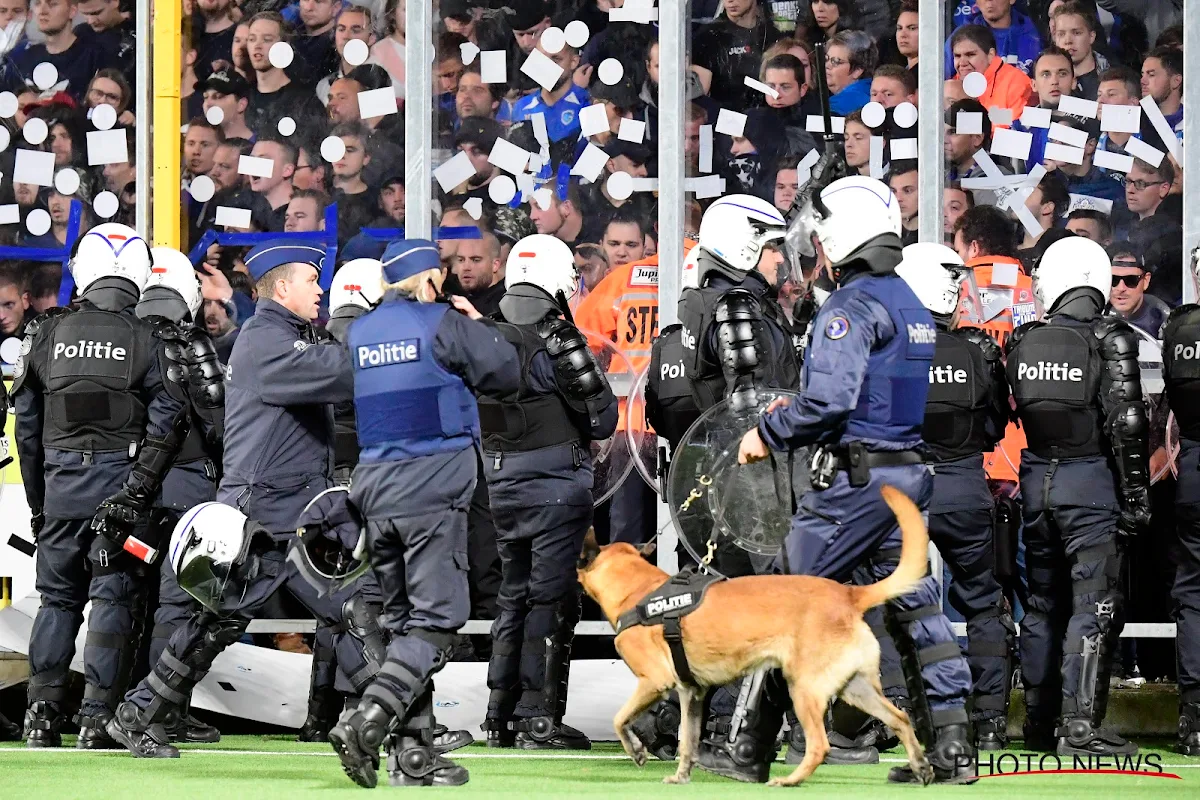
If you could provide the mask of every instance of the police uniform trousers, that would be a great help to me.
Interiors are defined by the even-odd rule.
[[[137,640],[144,623],[144,570],[142,563],[91,530],[91,516],[84,519],[47,519],[38,539],[35,586],[41,597],[41,605],[33,623],[29,646],[30,678],[28,697],[30,704],[43,699],[62,706],[66,700],[70,664],[74,656],[76,638],[83,621],[84,606],[92,600],[84,654],[86,689],[80,715],[102,719],[113,711],[127,685],[136,655]]]
[[[966,654],[973,682],[973,718],[982,720],[1005,715],[1008,705],[1011,659],[1015,643],[1015,630],[995,570],[993,501],[983,470],[983,456],[978,454],[953,461],[936,464],[928,526],[930,538],[941,554],[951,574],[947,592],[947,601],[966,621],[968,642]]]
[[[1170,553],[1177,568],[1172,593],[1177,631],[1176,642],[1178,665],[1178,681],[1181,703],[1200,703],[1200,442],[1183,438],[1179,460],[1179,476],[1177,490],[1177,538]]]
[[[190,615],[177,626],[146,679],[126,695],[126,699],[142,709],[150,709],[155,718],[162,719],[155,713],[159,707],[182,709],[189,703],[192,689],[203,679],[217,655],[239,638],[254,617],[280,588],[285,588],[318,620],[318,625],[335,626],[341,622],[342,605],[357,589],[355,584],[333,595],[321,595],[287,559],[287,548],[297,546],[298,539],[271,542],[259,540],[249,557],[258,560],[255,574],[238,596],[228,598],[220,616],[206,610]],[[363,667],[367,661],[360,646],[350,637],[346,637],[336,651],[339,662]]]
[[[890,485],[906,493],[920,508],[928,508],[933,486],[932,471],[925,464],[872,468],[867,486],[851,488],[847,473],[839,472],[828,490],[808,492],[801,500],[785,544],[787,570],[792,574],[823,577],[840,582],[873,583],[892,573],[899,561],[901,538],[896,519],[879,492],[883,485]],[[927,575],[913,592],[888,602],[914,643],[934,724],[956,720],[971,689],[971,672],[959,649],[950,624],[940,609],[939,587],[932,575]]]
[[[592,494],[593,474],[589,453],[580,445],[560,445],[518,453],[485,453],[484,458],[502,568],[497,617],[492,627],[493,653],[488,672],[489,689],[522,693],[512,714],[522,718],[561,715],[565,709],[570,643],[580,611],[576,563],[593,516]],[[557,672],[556,685],[548,685],[548,673]]]
[[[1023,531],[1028,582],[1028,605],[1021,623],[1020,652],[1029,724],[1047,726],[1061,714],[1066,718],[1078,716],[1084,638],[1105,634],[1101,652],[1113,653],[1125,619],[1121,593],[1123,558],[1116,525],[1120,514],[1113,475],[1106,459],[1095,457],[1050,461],[1027,450],[1022,453],[1020,471],[1025,525]],[[1096,683],[1097,707],[1093,718],[1097,725],[1103,718],[1111,654],[1100,665]]]
[[[482,462],[477,455],[478,476],[468,512],[468,543],[469,585],[471,605],[471,617],[477,619],[494,619],[497,612],[497,601],[502,577],[497,541],[497,534],[490,506],[488,488]]]

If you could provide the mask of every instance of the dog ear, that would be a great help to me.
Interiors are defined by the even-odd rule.
[[[652,540],[644,544],[637,548],[641,556],[648,559],[652,557],[656,551],[657,547],[657,540]]]
[[[577,562],[577,568],[581,569],[585,569],[591,566],[600,553],[600,547],[597,541],[593,527],[590,526],[585,538],[580,556]]]

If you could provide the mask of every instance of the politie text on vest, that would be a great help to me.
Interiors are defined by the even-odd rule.
[[[1174,358],[1192,360],[1200,356],[1200,340],[1190,345],[1186,345],[1182,343],[1176,344],[1173,351]]]
[[[963,369],[957,369],[951,366],[931,366],[929,369],[929,380],[930,384],[967,384],[967,372]]]
[[[1068,362],[1057,363],[1041,361],[1032,364],[1022,363],[1018,364],[1017,379],[1021,380],[1083,382],[1083,369],[1078,367],[1071,367]]]
[[[123,347],[112,347],[112,342],[102,342],[91,340],[81,340],[76,344],[67,344],[63,342],[56,342],[52,357],[56,359],[61,355],[66,358],[74,358],[78,357],[104,359],[122,361],[126,360],[127,350]]]
[[[913,343],[918,344],[936,344],[937,334],[936,328],[925,323],[909,323],[907,326],[909,340]]]
[[[406,339],[397,341],[358,347],[356,352],[359,368],[363,369],[412,362],[420,359],[420,339]]]

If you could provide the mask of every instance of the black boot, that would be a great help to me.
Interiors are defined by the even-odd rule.
[[[179,758],[179,750],[171,745],[166,731],[166,727],[177,723],[178,710],[173,710],[165,714],[163,722],[149,722],[144,711],[126,700],[120,704],[112,718],[107,722],[106,729],[109,736],[136,756],[144,758]]]
[[[473,736],[466,730],[449,730],[446,725],[436,724],[433,729],[433,748],[438,754],[443,755],[470,745],[475,741]]]
[[[1137,745],[1124,739],[1112,729],[1095,725],[1090,719],[1077,718],[1066,720],[1056,729],[1055,734],[1058,740],[1056,751],[1059,756],[1120,755],[1135,755],[1138,751]]]
[[[487,712],[481,728],[487,735],[487,747],[492,748],[514,748],[517,734],[512,728],[513,719],[512,715],[516,704],[516,696],[513,692],[502,689],[492,689],[490,693]]]
[[[1,713],[0,716],[0,741],[19,741],[22,737],[22,728],[11,721]]]
[[[742,685],[738,690],[737,708],[742,708],[743,721],[732,738],[733,717],[716,717],[704,725],[708,733],[699,746],[696,765],[705,771],[735,780],[752,783],[764,783],[769,779],[770,767],[778,753],[777,735],[782,724],[785,690],[775,690],[773,673],[761,675],[756,673],[742,679]],[[748,681],[749,690],[744,689]]]
[[[113,715],[107,714],[88,716],[81,714],[73,719],[80,727],[80,732],[76,744],[76,749],[85,750],[100,750],[115,749],[119,744],[106,732],[106,725]]]
[[[391,786],[459,786],[467,783],[469,779],[468,770],[437,753],[432,746],[426,744],[423,739],[406,731],[389,737],[387,767]]]
[[[633,732],[647,749],[657,758],[664,761],[673,761],[677,755],[680,718],[679,700],[673,693],[671,696],[654,704],[635,719],[632,725]]]
[[[168,730],[169,741],[173,743],[179,742],[190,743],[217,743],[221,741],[221,733],[217,728],[202,722],[189,714],[180,715],[179,722]]]
[[[1006,717],[994,717],[985,719],[979,719],[974,722],[976,749],[982,751],[998,751],[1006,749],[1008,745],[1007,722]]]
[[[1178,740],[1175,748],[1176,752],[1189,756],[1200,756],[1200,703],[1193,702],[1181,705],[1178,732]]]
[[[830,765],[858,765],[880,763],[879,751],[875,746],[861,742],[857,738],[853,740],[829,728],[830,718],[826,717],[826,730],[830,748],[822,763]],[[806,753],[806,742],[803,729],[798,721],[791,721],[788,733],[788,749],[785,755],[785,762],[792,765],[801,763]]]
[[[1023,750],[1033,752],[1055,752],[1057,747],[1057,739],[1055,733],[1056,726],[1052,723],[1027,719],[1023,724]]]
[[[590,750],[591,742],[582,732],[562,723],[566,708],[569,679],[571,646],[574,634],[574,627],[579,618],[579,596],[572,596],[562,601],[554,610],[555,618],[554,634],[545,641],[545,672],[542,690],[536,691],[526,689],[515,713],[520,716],[511,726],[517,733],[515,744],[518,749],[531,750]]]
[[[936,742],[934,747],[926,753],[929,762],[933,769],[933,782],[944,784],[970,784],[977,780],[974,764],[974,753],[970,743],[967,726],[963,724],[950,724],[936,728]],[[888,775],[888,782],[909,783],[918,782],[918,778],[909,766],[891,768]]]
[[[580,731],[564,724],[558,719],[548,716],[519,719],[513,723],[513,729],[517,731],[514,745],[521,750],[590,750],[591,743],[587,736]]]
[[[377,784],[377,772],[380,760],[379,751],[393,721],[393,714],[382,706],[369,699],[363,699],[357,708],[346,710],[336,725],[330,730],[328,738],[338,755],[345,773],[357,784],[365,788],[374,788]]]
[[[66,720],[55,703],[44,700],[33,701],[25,713],[24,727],[26,738],[26,746],[30,748],[54,748],[62,746],[61,729]]]
[[[341,695],[331,688],[323,687],[311,687],[307,715],[297,735],[297,742],[320,742],[327,741],[330,729],[337,723],[338,715],[338,709],[342,701]]]

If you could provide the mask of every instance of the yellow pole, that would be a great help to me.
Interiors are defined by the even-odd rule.
[[[179,249],[181,242],[180,143],[183,28],[181,0],[156,0],[153,5],[153,173],[153,234],[155,245]]]

